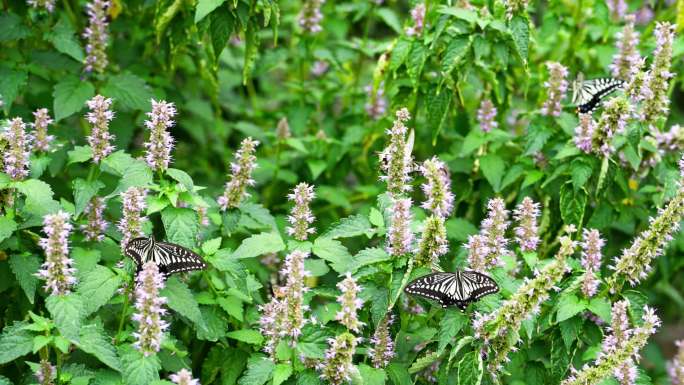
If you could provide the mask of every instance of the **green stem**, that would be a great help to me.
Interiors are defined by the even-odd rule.
[[[71,22],[74,27],[78,27],[78,20],[72,8],[69,0],[63,0],[64,8]]]
[[[129,289],[127,288],[124,293],[125,298],[124,299],[124,304],[123,306],[117,333],[115,336],[114,343],[115,345],[119,342],[118,339],[123,329],[124,321],[125,320],[128,307],[129,303]]]

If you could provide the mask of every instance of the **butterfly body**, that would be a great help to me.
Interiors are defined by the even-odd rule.
[[[465,310],[468,304],[478,300],[485,295],[492,294],[498,292],[499,288],[496,282],[491,278],[484,274],[469,270],[463,271],[458,270],[454,273],[441,272],[432,273],[417,279],[409,283],[405,289],[407,293],[420,296],[438,301],[443,308],[455,305],[461,310]]]
[[[207,265],[199,255],[184,247],[176,244],[158,241],[151,237],[140,237],[131,240],[126,246],[124,250],[125,254],[134,260],[136,264],[138,273],[142,268],[143,264],[147,262],[152,261],[157,264],[161,273],[167,276],[175,273],[187,271],[204,269]]]
[[[619,89],[623,89],[626,83],[623,80],[611,78],[600,78],[588,80],[583,80],[583,76],[579,76],[577,80],[573,84],[573,103],[577,105],[578,112],[583,113],[589,113],[593,111],[606,96]]]

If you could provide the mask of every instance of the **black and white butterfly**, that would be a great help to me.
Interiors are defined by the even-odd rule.
[[[416,279],[408,284],[405,289],[407,293],[416,295],[431,299],[436,300],[445,308],[449,306],[456,305],[463,311],[469,304],[478,300],[486,295],[498,292],[499,287],[495,281],[487,275],[474,271],[462,271],[458,270],[454,273],[442,272],[432,273]]]
[[[588,80],[584,80],[583,76],[580,73],[577,78],[573,83],[573,97],[572,101],[577,107],[578,112],[583,113],[591,113],[607,95],[619,89],[623,89],[626,83],[622,80],[613,78],[600,78]]]
[[[151,237],[140,237],[130,240],[124,250],[125,254],[134,260],[137,266],[137,273],[141,270],[144,263],[151,261],[156,263],[161,273],[165,276],[180,272],[203,269],[207,266],[202,257],[190,250],[182,246],[176,244],[158,241]]]

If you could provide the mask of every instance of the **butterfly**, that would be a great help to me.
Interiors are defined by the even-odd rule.
[[[622,80],[613,78],[600,78],[588,80],[584,80],[583,75],[579,74],[577,78],[573,83],[573,102],[577,107],[578,112],[583,113],[590,113],[598,106],[602,99],[611,93],[619,89],[623,89],[626,83]]]
[[[188,249],[179,245],[155,240],[154,237],[140,237],[130,240],[124,250],[125,254],[134,260],[137,266],[137,273],[141,270],[143,264],[149,261],[156,263],[159,268],[160,272],[166,276],[179,272],[204,269],[207,265],[199,255]]]
[[[442,272],[438,272],[426,275],[416,279],[408,284],[404,290],[408,293],[436,300],[445,308],[452,305],[456,305],[463,311],[469,304],[478,300],[485,295],[492,294],[498,292],[499,288],[496,282],[491,278],[484,274],[469,270],[463,271],[458,270],[454,273]]]

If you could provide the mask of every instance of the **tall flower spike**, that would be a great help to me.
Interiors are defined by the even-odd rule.
[[[102,95],[97,95],[85,103],[91,111],[86,114],[86,119],[91,125],[91,132],[87,139],[92,151],[94,163],[99,163],[107,156],[114,151],[115,147],[110,143],[114,140],[115,136],[109,133],[109,123],[114,117],[114,113],[110,110],[112,99],[103,97]]]
[[[513,213],[515,219],[518,225],[514,230],[516,237],[516,241],[519,245],[521,250],[525,252],[535,251],[540,241],[538,234],[537,218],[540,214],[540,204],[535,202],[530,197],[525,197],[522,201],[516,208]]]
[[[264,350],[271,358],[275,358],[275,350],[282,337],[281,333],[285,320],[286,308],[285,303],[274,296],[267,304],[258,306],[261,313],[261,316],[259,320],[259,329],[262,335],[266,336],[266,342],[264,346]]]
[[[138,324],[137,331],[132,334],[137,341],[132,345],[146,356],[157,353],[160,349],[164,331],[169,327],[168,323],[161,318],[167,313],[163,306],[167,301],[165,297],[160,297],[160,292],[164,287],[164,278],[158,268],[157,264],[152,261],[144,263],[142,270],[136,278],[135,303],[136,312],[132,315],[132,320]]]
[[[395,356],[394,343],[389,327],[394,321],[394,315],[388,315],[379,323],[370,341],[371,346],[368,351],[368,354],[371,358],[374,367],[380,369],[386,367],[389,363],[391,359]]]
[[[378,120],[384,116],[386,112],[387,106],[387,101],[384,95],[385,92],[384,87],[384,83],[381,83],[375,91],[372,85],[365,86],[365,90],[367,94],[368,101],[365,105],[365,110],[368,116],[374,120]]]
[[[505,207],[504,199],[498,198],[493,198],[488,201],[488,216],[481,223],[481,229],[480,233],[487,241],[489,254],[484,261],[484,266],[488,268],[504,264],[500,257],[512,254],[508,248],[508,240],[505,235],[510,223],[508,220],[509,212]]]
[[[549,72],[549,79],[543,84],[547,90],[547,97],[540,111],[542,115],[560,116],[560,114],[562,109],[561,102],[564,98],[568,87],[568,82],[566,79],[568,75],[568,69],[559,63],[555,62],[547,62],[546,65]]]
[[[96,196],[91,199],[86,206],[84,210],[88,221],[87,224],[81,225],[81,227],[88,241],[102,241],[104,238],[103,232],[108,228],[108,224],[103,217],[103,212],[105,208],[105,201],[103,197],[98,197]]]
[[[325,352],[325,359],[318,364],[317,368],[321,373],[320,378],[326,381],[332,385],[340,385],[351,381],[352,375],[354,370],[353,361],[353,357],[356,348],[357,340],[352,334],[346,332],[334,338],[328,338],[329,347]]]
[[[106,51],[109,38],[107,28],[108,28],[107,15],[110,5],[110,1],[106,0],[93,0],[86,4],[86,9],[89,19],[89,23],[83,33],[83,37],[87,40],[86,46],[85,71],[103,73],[108,64],[108,60]]]
[[[169,376],[169,379],[174,383],[178,385],[200,385],[199,380],[193,378],[191,372],[184,368],[178,372]]]
[[[10,120],[8,125],[3,133],[4,138],[8,141],[8,149],[3,151],[4,171],[14,180],[21,180],[25,178],[29,175],[29,169],[30,145],[29,138],[26,132],[26,126],[21,118],[15,118]]]
[[[322,31],[321,22],[323,19],[323,15],[321,11],[321,7],[325,0],[305,0],[303,7],[298,17],[298,23],[305,33],[314,34]]]
[[[672,361],[668,362],[667,369],[668,375],[672,384],[673,385],[684,385],[684,340],[679,340],[674,343],[678,349],[677,353]]]
[[[410,11],[413,26],[407,28],[405,33],[409,36],[421,36],[424,28],[426,12],[426,8],[424,3],[419,3]]]
[[[34,122],[32,125],[34,129],[33,144],[36,151],[48,152],[50,143],[54,140],[54,136],[47,134],[48,125],[53,124],[53,119],[50,118],[47,108],[42,108],[33,112],[34,118]]]
[[[120,243],[123,250],[131,239],[138,237],[143,236],[142,224],[148,219],[141,214],[146,206],[146,190],[138,187],[129,187],[125,192],[121,193],[122,204],[123,208],[123,215],[117,226],[118,230],[124,235]]]
[[[541,304],[549,298],[549,292],[562,278],[567,268],[566,260],[574,252],[575,244],[569,237],[563,236],[560,240],[560,248],[553,261],[548,264],[531,279],[527,278],[514,294],[492,313],[488,314],[482,314],[476,313],[473,323],[476,338],[481,338],[484,342],[484,346],[490,353],[488,368],[492,373],[501,369],[503,362],[509,362],[508,353],[515,348],[515,344],[520,340],[510,339],[511,335],[517,335],[523,321],[539,313]]]
[[[60,211],[58,213],[45,216],[43,222],[44,226],[42,231],[48,236],[45,238],[41,238],[39,244],[46,254],[46,260],[38,271],[37,276],[46,280],[45,289],[50,291],[52,295],[60,295],[70,293],[70,289],[76,282],[75,274],[76,269],[72,267],[74,261],[69,258],[69,247],[68,238],[73,227],[69,222],[70,217],[66,212]]]
[[[485,271],[498,265],[489,260],[490,255],[492,255],[490,247],[489,247],[487,238],[479,233],[474,235],[469,235],[467,244],[463,246],[468,250],[468,256],[467,258],[469,267],[473,270],[478,271]]]
[[[390,224],[387,233],[387,244],[386,249],[390,255],[399,256],[408,253],[412,251],[412,245],[414,237],[410,227],[411,226],[412,216],[410,211],[412,202],[410,198],[392,198],[392,203]]]
[[[291,224],[286,229],[289,235],[300,241],[305,241],[309,235],[315,233],[315,228],[308,226],[314,222],[315,218],[312,213],[309,206],[315,196],[314,191],[314,187],[305,183],[299,183],[288,196],[288,200],[293,201],[295,204],[286,220]]]
[[[154,170],[163,172],[167,169],[171,160],[171,152],[174,146],[174,140],[168,131],[175,123],[173,118],[176,114],[176,110],[174,104],[162,100],[158,101],[151,99],[152,109],[147,115],[150,119],[145,121],[145,125],[150,131],[149,141],[145,143],[146,151],[146,160],[149,166]]]
[[[614,376],[623,384],[633,383],[636,376],[636,370],[633,362],[639,358],[639,351],[646,345],[649,337],[655,333],[656,328],[660,326],[660,321],[651,307],[644,306],[642,325],[629,330],[629,334],[620,344],[616,343],[617,337],[612,333],[606,336],[603,344],[604,348],[593,366],[585,365],[581,370],[574,373],[560,384],[563,385],[573,385],[596,384],[600,383],[609,376]],[[616,326],[614,321],[610,331]],[[614,342],[606,342],[610,339]]]
[[[443,217],[432,215],[425,220],[423,232],[415,258],[415,265],[421,266],[435,267],[439,265],[439,260],[440,256],[445,255],[448,251],[448,243],[446,235],[446,230]]]
[[[41,359],[39,368],[34,374],[37,380],[40,385],[54,385],[54,380],[56,376],[56,367],[47,360],[45,359]]]
[[[580,244],[582,251],[581,264],[585,271],[582,278],[582,291],[585,296],[590,297],[595,295],[600,282],[596,275],[600,270],[601,266],[602,253],[601,250],[605,243],[605,240],[601,238],[599,231],[595,229],[583,229],[583,240]]]
[[[507,17],[510,20],[516,15],[520,14],[525,12],[528,6],[528,0],[503,0],[506,7],[506,11]]]
[[[45,9],[50,13],[54,12],[55,0],[27,0],[27,4],[34,8],[38,9],[39,8],[43,8]]]
[[[309,256],[308,252],[296,250],[286,256],[283,271],[282,269],[281,274],[286,280],[286,286],[281,290],[284,294],[283,302],[285,315],[282,328],[281,335],[288,335],[295,341],[301,334],[302,327],[305,325],[304,313],[309,307],[303,303],[303,297],[307,289],[304,283],[306,277],[311,275],[304,269],[304,260]]]
[[[351,331],[359,332],[363,323],[358,320],[357,313],[363,305],[363,301],[357,297],[361,289],[349,272],[348,272],[343,280],[336,285],[342,291],[342,294],[336,298],[342,308],[336,315],[336,320],[345,326]]]
[[[434,214],[441,217],[445,217],[449,216],[453,208],[454,196],[451,190],[451,184],[449,172],[445,164],[435,156],[425,161],[419,168],[422,175],[426,178],[426,182],[421,187],[427,199],[422,203],[421,207],[432,212]]]
[[[379,178],[387,183],[387,189],[390,194],[397,195],[411,190],[410,181],[411,181],[410,172],[413,171],[413,158],[411,154],[411,146],[407,145],[406,138],[406,134],[408,130],[404,123],[410,119],[409,111],[405,107],[396,112],[396,118],[391,129],[387,130],[389,137],[389,145],[379,154],[381,171],[386,173]]]
[[[226,183],[224,193],[217,200],[221,210],[225,211],[229,208],[233,208],[238,207],[242,200],[249,195],[246,190],[248,186],[254,186],[255,182],[251,177],[252,172],[256,166],[256,157],[254,154],[259,143],[250,137],[242,141],[240,147],[235,156],[235,161],[230,164],[231,168],[231,174],[228,182]]]
[[[675,26],[667,22],[658,22],[654,30],[654,34],[656,38],[656,47],[653,53],[654,58],[649,70],[646,74],[641,90],[641,95],[644,102],[642,116],[642,120],[646,122],[652,126],[661,116],[667,116],[669,109],[669,103],[668,93],[670,80],[674,75],[670,70],[672,59],[672,48],[675,32],[674,33]]]
[[[477,117],[481,130],[485,132],[489,132],[493,129],[498,128],[498,123],[496,120],[497,112],[496,108],[490,99],[482,99],[479,108],[477,112]]]
[[[627,10],[627,5],[625,0],[606,0],[606,6],[608,7],[611,17],[615,20],[620,20],[624,18]]]
[[[625,17],[626,23],[621,32],[616,33],[616,45],[617,51],[613,57],[612,63],[610,66],[613,77],[630,82],[635,74],[639,70],[642,59],[638,50],[639,38],[639,34],[635,29],[635,19],[634,15],[628,15]]]
[[[579,113],[579,125],[575,129],[575,133],[574,142],[577,148],[586,153],[592,153],[594,150],[594,136],[596,132],[596,123],[593,119],[592,114],[588,113],[587,114]]]
[[[592,144],[594,152],[605,157],[611,155],[615,150],[612,144],[612,139],[616,133],[621,134],[625,134],[628,121],[633,111],[631,104],[625,97],[613,97],[604,103],[604,110],[598,122],[594,135]]]

